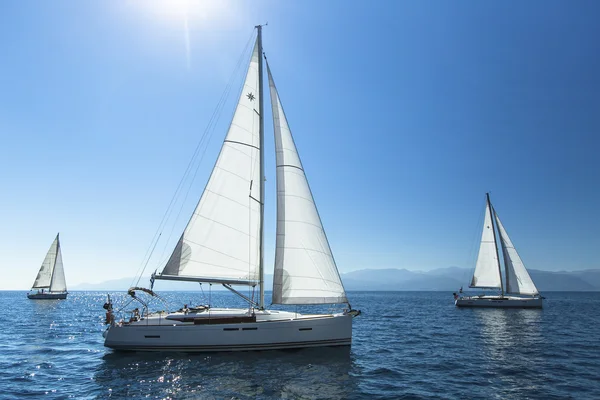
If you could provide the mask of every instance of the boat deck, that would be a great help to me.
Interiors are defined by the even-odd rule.
[[[458,307],[486,307],[509,308],[542,308],[542,298],[538,297],[532,297],[528,298],[524,297],[506,296],[488,296],[483,295],[479,296],[467,296],[461,297],[455,300],[455,305]]]
[[[128,321],[122,321],[121,324],[128,325],[207,325],[225,324],[246,323],[261,323],[291,320],[301,320],[331,318],[335,314],[301,314],[293,312],[274,310],[257,310],[251,311],[247,309],[231,309],[216,308],[190,312],[180,311],[170,313],[162,312],[157,312],[139,317],[135,317]]]

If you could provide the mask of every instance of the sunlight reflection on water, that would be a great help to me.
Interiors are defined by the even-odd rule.
[[[11,305],[7,323],[0,332],[0,390],[6,397],[87,398],[234,398],[238,399],[315,398],[341,399],[382,398],[446,398],[450,397],[519,399],[524,398],[600,398],[598,355],[600,351],[600,330],[596,329],[600,293],[550,293],[543,310],[467,309],[455,308],[450,293],[386,292],[355,292],[350,294],[354,306],[362,310],[362,315],[354,319],[353,347],[233,353],[196,354],[192,353],[119,353],[103,347],[103,304],[106,298],[103,292],[73,292],[66,301],[31,301],[21,292],[0,292],[0,300]],[[194,292],[170,292],[165,295],[175,306],[200,303],[206,300]],[[212,303],[227,304],[226,293],[212,293]]]

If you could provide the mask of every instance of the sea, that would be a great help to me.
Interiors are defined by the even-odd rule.
[[[362,312],[353,320],[353,346],[294,350],[228,353],[116,352],[103,346],[105,292],[71,292],[66,300],[53,301],[28,300],[24,291],[2,291],[0,295],[5,320],[0,331],[0,398],[89,399],[121,398],[136,399],[600,399],[600,292],[547,292],[543,309],[477,309],[455,308],[451,292],[348,292],[352,307]],[[210,302],[214,306],[223,306],[232,299],[232,293],[212,292],[168,292],[162,294],[170,309]],[[115,303],[126,310],[135,308],[124,293],[112,293]],[[166,306],[152,303],[159,310]]]

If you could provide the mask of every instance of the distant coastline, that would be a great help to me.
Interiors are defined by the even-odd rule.
[[[454,291],[461,287],[467,289],[472,270],[468,268],[448,267],[425,271],[413,271],[405,269],[364,269],[340,274],[346,290],[367,291]],[[590,269],[575,271],[547,271],[528,269],[536,285],[541,292],[556,291],[600,291],[600,269]],[[97,283],[83,283],[69,287],[70,290],[97,291],[95,290],[121,291],[126,290],[134,279],[130,277]],[[154,287],[159,291],[195,291],[200,290],[198,284],[192,283],[168,281],[158,281]],[[272,287],[272,275],[265,275],[265,285],[267,289]],[[148,279],[142,279],[141,286],[149,286]],[[213,285],[211,290],[225,290],[218,285]],[[203,289],[208,290],[209,284],[203,284]]]

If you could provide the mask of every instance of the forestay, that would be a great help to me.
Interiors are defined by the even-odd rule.
[[[277,181],[277,218],[276,247],[273,290],[273,304],[314,304],[347,303],[346,295],[326,236],[295,145],[270,70],[267,64],[273,117],[276,153]]]
[[[499,267],[499,261],[497,257],[496,246],[491,215],[490,203],[486,203],[485,216],[481,240],[478,257],[473,277],[470,286],[476,288],[502,288],[501,277]]]
[[[260,182],[259,93],[259,60],[258,43],[255,44],[244,84],[230,127],[214,168],[200,200],[190,220],[173,253],[159,277],[163,279],[191,278],[200,281],[204,279],[225,282],[233,280],[247,281],[248,284],[255,284],[258,279],[259,258],[260,208],[261,199]]]
[[[500,234],[503,253],[507,273],[506,286],[506,293],[528,295],[535,295],[539,294],[537,289],[526,269],[522,261],[502,224],[496,212],[494,212],[498,228]]]

